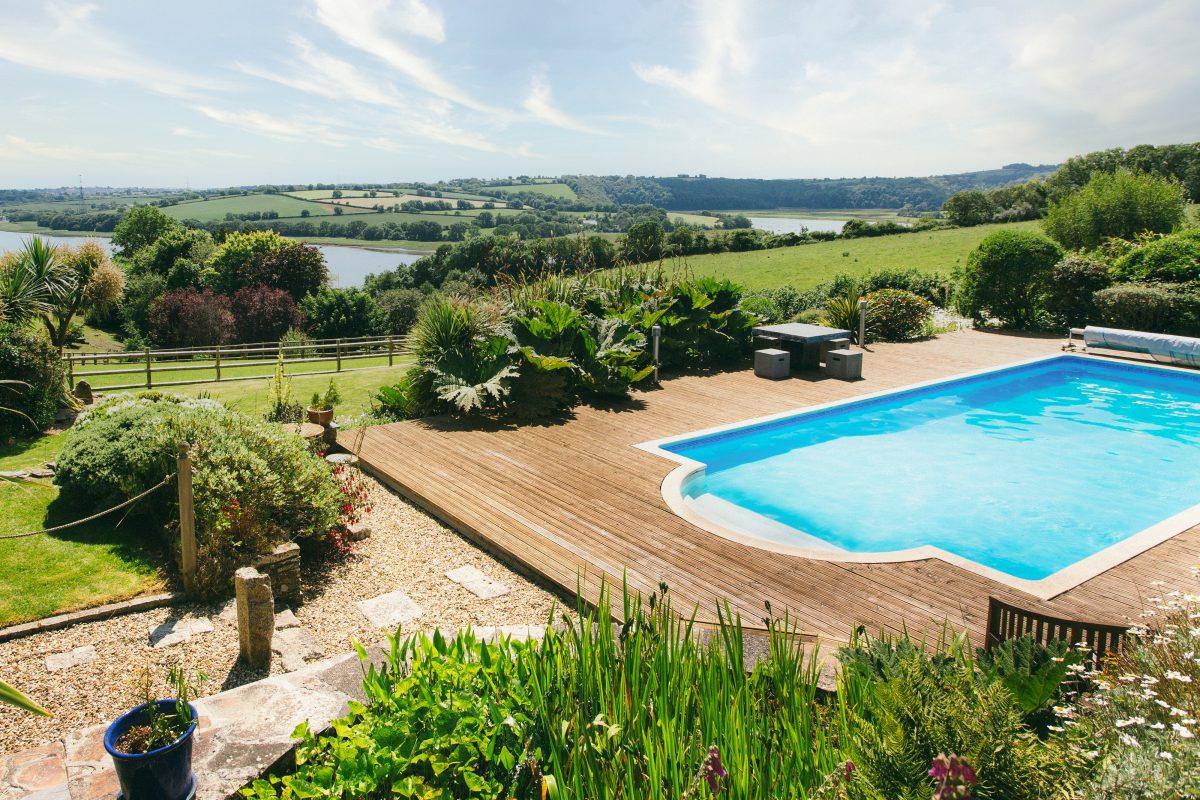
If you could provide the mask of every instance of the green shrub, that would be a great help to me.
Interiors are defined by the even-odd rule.
[[[1113,261],[1113,272],[1120,278],[1127,281],[1155,281],[1182,282],[1200,280],[1200,230],[1193,229],[1176,234],[1154,238],[1135,246]]]
[[[1169,289],[1160,285],[1128,283],[1114,286],[1095,292],[1094,301],[1101,320],[1105,326],[1123,329],[1156,332],[1167,332],[1175,318],[1176,301]]]
[[[880,289],[867,295],[869,326],[875,339],[886,341],[907,341],[921,336],[932,318],[934,310],[933,304],[926,299],[908,291],[896,289]]]
[[[1082,255],[1072,254],[1058,262],[1053,268],[1048,279],[1044,304],[1047,311],[1067,326],[1082,326],[1098,320],[1094,298],[1095,293],[1111,285],[1112,279],[1105,264]]]
[[[106,508],[150,487],[175,470],[177,449],[186,442],[192,446],[198,555],[203,590],[214,593],[227,592],[232,573],[246,559],[273,544],[291,539],[321,542],[342,524],[343,506],[348,501],[331,469],[301,438],[279,427],[231,410],[214,401],[184,398],[148,391],[137,396],[117,395],[81,415],[69,432],[56,466],[55,480],[64,495],[86,512]],[[129,526],[132,531],[154,530],[175,517],[175,491],[167,486],[134,505],[131,513],[142,523]]]
[[[1025,723],[1041,735],[1047,735],[1052,724],[1059,719],[1053,707],[1062,700],[1068,677],[1076,667],[1084,662],[1084,653],[1073,647],[1073,643],[1055,639],[1048,645],[1039,644],[1030,634],[1001,642],[989,650],[979,649],[975,660],[985,682],[998,682],[1005,686],[1016,700],[1024,716]]]
[[[1186,204],[1182,186],[1177,181],[1123,170],[1096,174],[1080,189],[1051,204],[1043,224],[1047,233],[1065,248],[1094,248],[1109,236],[1130,239],[1142,232],[1169,233],[1184,221]]]
[[[325,286],[317,292],[304,297],[298,306],[305,317],[305,327],[310,334],[319,339],[359,337],[378,335],[386,330],[386,320],[374,298],[362,290],[349,288],[332,289]]]
[[[741,309],[755,315],[766,323],[778,323],[785,322],[791,315],[786,315],[781,305],[771,293],[744,296],[740,302]]]
[[[45,336],[26,327],[0,324],[0,379],[22,383],[0,385],[0,406],[18,413],[0,413],[0,442],[16,436],[32,434],[49,426],[64,403],[66,371],[60,354]]]
[[[386,322],[386,332],[395,335],[407,334],[415,323],[420,308],[427,296],[417,289],[392,289],[380,293],[376,299],[379,307]]]
[[[1039,234],[1026,231],[1002,230],[990,234],[972,251],[959,277],[957,300],[961,311],[982,323],[994,317],[1004,324],[1025,328],[1033,327],[1041,309],[1041,298],[1054,265],[1061,260],[1063,253],[1054,242]]]
[[[934,304],[945,304],[952,288],[951,280],[940,274],[923,272],[915,269],[885,269],[864,276],[861,280],[862,290],[868,294],[884,289],[894,289],[907,291],[917,295]]]
[[[861,313],[860,307],[861,293],[857,288],[844,294],[832,296],[826,301],[823,312],[826,323],[831,327],[850,331],[852,341],[861,345],[858,339],[859,326]],[[865,332],[868,342],[871,338],[871,332],[868,328]],[[871,324],[872,318],[868,313],[867,320],[867,326]]]
[[[966,640],[956,637],[929,650],[905,637],[867,646],[870,655],[859,656],[852,652],[865,646],[858,636],[840,655],[843,671],[837,699],[842,711],[839,741],[871,790],[862,796],[883,798],[930,797],[929,769],[932,759],[940,754],[956,754],[965,758],[980,778],[973,795],[980,800],[1041,800],[1064,795],[1074,773],[1072,762],[1057,741],[1042,741],[1025,725],[1023,708],[1002,680],[990,678],[976,669]]]

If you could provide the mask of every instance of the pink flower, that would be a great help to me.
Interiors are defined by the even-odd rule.
[[[963,756],[940,754],[933,759],[928,774],[938,783],[932,800],[973,800],[972,788],[979,782],[973,769]]]

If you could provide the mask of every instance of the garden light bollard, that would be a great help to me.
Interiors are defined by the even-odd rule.
[[[859,319],[858,342],[859,347],[865,349],[865,331],[867,308],[867,301],[861,298],[858,303],[859,311]]]
[[[269,669],[271,660],[274,625],[274,601],[271,577],[252,567],[242,567],[235,572],[235,584],[237,619],[239,640],[239,657],[251,668]]]
[[[180,445],[177,456],[177,477],[180,539],[181,543],[181,562],[180,566],[185,593],[192,594],[195,588],[196,562],[196,550],[195,523],[192,466],[188,445]]]
[[[661,331],[661,325],[655,324],[651,328],[652,338],[652,351],[654,366],[654,380],[656,384],[659,382],[659,359]]]

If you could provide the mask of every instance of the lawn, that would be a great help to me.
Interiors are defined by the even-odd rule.
[[[728,277],[749,289],[765,289],[791,285],[799,289],[805,289],[827,281],[839,273],[864,274],[886,268],[911,269],[948,274],[964,263],[971,250],[988,234],[1001,228],[1038,229],[1038,222],[1021,222],[1008,225],[990,225],[814,243],[775,249],[693,256],[675,260],[676,265],[698,276]]]
[[[273,211],[278,213],[280,217],[300,217],[302,212],[306,210],[313,216],[331,215],[333,212],[325,205],[280,194],[254,194],[243,196],[238,195],[197,201],[190,201],[162,208],[163,212],[178,220],[191,219],[207,222],[224,220],[227,213],[241,214],[246,213]]]
[[[0,627],[69,610],[106,603],[161,589],[165,582],[156,566],[161,558],[153,548],[134,544],[145,532],[131,525],[119,527],[120,514],[59,533],[0,541]],[[71,521],[81,515],[59,499],[58,487],[46,480],[18,481],[4,480],[0,482],[0,536],[26,532]],[[37,466],[56,458],[65,437],[61,433],[0,447],[0,470]]]
[[[668,216],[671,221],[676,224],[683,224],[704,227],[712,227],[716,224],[717,219],[710,216],[680,212],[669,212]]]
[[[411,362],[398,358],[394,366],[331,374],[311,375],[299,375],[292,378],[293,395],[296,401],[306,404],[314,392],[325,390],[330,380],[334,381],[343,399],[338,408],[338,417],[342,419],[370,411],[371,395],[382,386],[397,382]],[[263,415],[268,408],[269,378],[232,382],[214,382],[174,387],[167,387],[166,391],[191,396],[206,396],[215,399],[236,410],[253,415]]]

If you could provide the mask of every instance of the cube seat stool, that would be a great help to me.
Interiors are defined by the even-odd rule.
[[[863,352],[847,349],[829,350],[826,354],[826,369],[830,376],[842,380],[856,380],[862,377]]]
[[[827,353],[831,350],[846,349],[850,349],[851,344],[851,340],[847,338],[840,338],[820,342],[820,360],[823,364],[826,360]]]
[[[790,353],[785,350],[768,348],[755,351],[754,362],[754,372],[756,376],[775,380],[787,378],[790,373]]]

